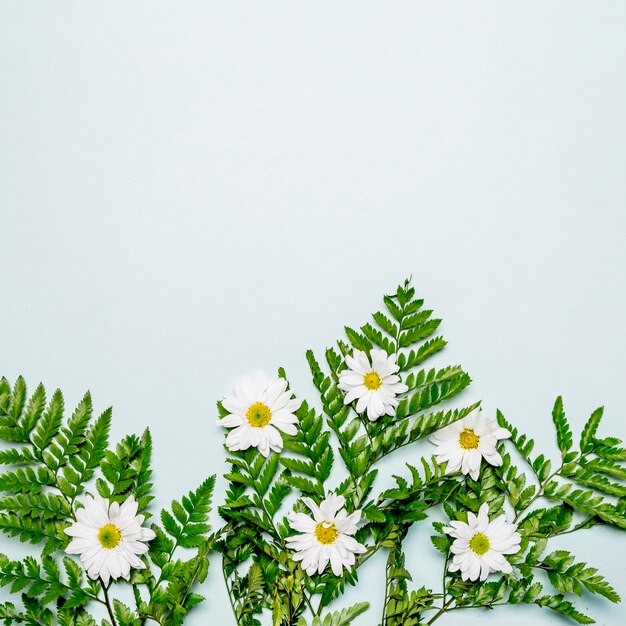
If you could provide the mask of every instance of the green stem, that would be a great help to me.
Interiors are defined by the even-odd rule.
[[[454,608],[450,609],[449,605],[452,601],[451,599],[448,603],[444,603],[440,609],[433,616],[426,624],[428,625],[432,624],[436,621],[446,612],[450,610],[454,610]]]
[[[536,494],[531,499],[528,503],[528,505],[518,512],[514,518],[513,523],[517,523],[520,518],[537,499],[543,495],[547,484],[553,479],[558,476],[560,476],[565,464],[563,461],[558,468],[543,481],[539,481],[539,487]],[[570,463],[578,463],[586,457],[588,453],[585,453],[572,460]]]
[[[149,587],[150,602],[151,604],[154,592],[159,586],[163,579],[163,569],[161,569],[161,572],[153,587]],[[170,562],[175,550],[178,546],[178,538],[174,543],[173,547],[170,551],[166,563]],[[147,616],[142,619],[141,624],[143,626],[149,618],[149,616]]]
[[[117,622],[114,615],[111,605],[108,593],[108,588],[101,579],[100,580],[104,594],[105,602],[106,607],[110,617],[113,626],[117,626]]]
[[[322,608],[323,608],[323,596],[321,596],[319,604],[316,612],[314,612],[314,616],[320,616]]]
[[[549,482],[559,474],[563,468],[563,463],[557,470],[548,476],[545,480],[539,483],[539,487],[536,494],[531,498],[526,507],[520,510],[516,515],[513,520],[513,524],[516,524],[520,518],[537,499],[543,495],[545,488],[546,484]]]
[[[493,603],[481,605],[479,604],[458,606],[452,607],[446,609],[448,612],[457,610],[474,609],[478,608],[489,609],[500,606],[507,606],[512,603],[506,602],[501,602],[499,603]]]
[[[552,535],[551,538],[568,534],[581,530],[585,530],[591,527],[585,525],[594,518],[594,516],[590,516],[572,528],[568,530]]]
[[[448,601],[446,600],[447,594],[447,586],[446,581],[447,571],[449,559],[449,553],[447,553],[445,557],[442,578],[442,605],[438,612],[435,614],[427,624],[432,624],[448,610],[450,605],[453,600]]]
[[[390,583],[390,570],[393,563],[394,553],[394,549],[391,549],[388,556],[385,573],[385,590],[383,606],[382,611],[381,622],[381,626],[385,626],[386,622],[386,610],[388,602]]]
[[[357,568],[361,567],[364,563],[381,549],[383,543],[379,543],[371,548],[363,557],[358,560],[355,566]]]
[[[314,615],[315,617],[315,612],[314,610],[309,596],[307,596],[306,592],[303,591],[303,597],[313,617]]]
[[[449,552],[447,552],[445,556],[444,566],[443,570],[442,579],[442,605],[446,605],[447,587],[446,580],[448,563],[449,561]]]
[[[227,591],[233,615],[234,615],[237,625],[238,626],[240,625],[239,617],[236,609],[232,595],[232,591],[230,586],[228,582],[228,577],[226,573],[225,564],[226,557],[223,554],[222,561],[222,572],[224,581]]]

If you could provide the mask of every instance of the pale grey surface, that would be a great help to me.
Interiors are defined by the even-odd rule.
[[[461,362],[476,380],[466,399],[483,398],[489,411],[498,407],[554,453],[548,409],[560,392],[577,427],[597,404],[607,404],[604,432],[624,435],[625,322],[626,6],[623,2],[216,2],[0,2],[0,214],[2,286],[0,371],[12,379],[22,372],[30,382],[63,387],[70,405],[89,387],[99,408],[114,404],[114,436],[152,427],[159,503],[165,503],[213,472],[222,473],[224,456],[213,404],[240,373],[285,366],[297,391],[312,396],[303,350],[321,349],[338,336],[344,323],[359,324],[404,275],[412,274],[418,290],[444,319],[448,362]],[[579,555],[597,565],[626,595],[625,538],[605,529],[570,540]],[[453,615],[441,624],[559,624],[561,620],[533,608]],[[215,568],[204,591],[210,599],[188,624],[231,624],[221,577]],[[350,600],[372,598],[373,611],[358,624],[374,624],[380,610],[382,561],[372,559]],[[418,581],[439,580],[423,526],[410,563]],[[583,599],[601,624],[613,626],[625,617],[625,609]]]

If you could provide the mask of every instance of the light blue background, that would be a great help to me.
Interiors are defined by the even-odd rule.
[[[624,435],[626,211],[626,4],[620,1],[462,2],[28,2],[0,1],[0,252],[2,288],[0,370],[12,380],[22,372],[30,382],[62,387],[71,406],[90,388],[99,410],[114,404],[113,438],[150,426],[154,436],[158,504],[165,504],[210,473],[223,473],[222,432],[215,425],[214,403],[241,373],[285,366],[298,393],[314,398],[304,357],[307,346],[320,351],[340,334],[343,323],[360,324],[404,275],[412,274],[418,291],[445,321],[446,362],[461,362],[476,380],[464,400],[483,398],[488,411],[498,408],[555,453],[549,413],[555,395],[563,393],[571,420],[579,427],[595,406],[607,404],[603,433]],[[602,528],[568,540],[579,556],[597,565],[626,596],[625,537]],[[533,608],[452,614],[440,624],[559,624],[561,620]],[[188,621],[190,626],[233,623],[217,566],[204,590],[210,601]],[[409,563],[418,581],[437,584],[436,561],[423,525],[411,539]],[[372,612],[357,624],[375,624],[382,596],[382,557],[363,568],[361,585],[346,600],[372,599]],[[578,604],[607,626],[624,619],[625,609],[585,598]],[[3,536],[1,549],[19,552]]]

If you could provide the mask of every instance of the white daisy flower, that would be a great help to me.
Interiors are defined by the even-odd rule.
[[[367,415],[370,421],[375,421],[384,414],[393,416],[398,403],[396,395],[407,391],[408,387],[403,383],[397,374],[399,367],[396,362],[397,354],[388,355],[383,349],[371,349],[371,362],[366,353],[355,349],[353,356],[346,356],[345,361],[349,368],[340,372],[338,387],[346,393],[344,404],[349,404],[357,399],[356,412],[363,413],[367,408]]]
[[[499,427],[495,418],[485,415],[480,409],[476,409],[463,418],[440,430],[430,437],[430,442],[437,445],[435,455],[439,463],[447,462],[448,471],[454,472],[460,470],[465,474],[469,474],[473,480],[478,480],[480,469],[481,459],[494,466],[502,466],[502,458],[495,448],[498,440],[510,437],[511,433],[506,429]]]
[[[489,507],[486,503],[481,505],[478,516],[468,512],[468,523],[453,520],[443,531],[455,538],[451,550],[454,555],[449,571],[460,571],[463,580],[469,580],[474,581],[478,579],[484,581],[491,572],[511,573],[512,566],[503,555],[514,554],[519,551],[521,538],[517,530],[517,525],[508,523],[504,514],[490,522],[488,516]]]
[[[295,425],[298,420],[294,413],[301,406],[301,401],[292,398],[291,392],[287,391],[287,381],[283,379],[269,381],[263,374],[259,373],[251,377],[245,377],[235,382],[235,395],[226,395],[221,404],[230,414],[218,421],[218,424],[233,429],[227,436],[226,445],[230,451],[245,450],[254,446],[265,456],[269,456],[270,450],[281,452],[283,445],[283,440],[279,431],[295,436],[297,430]]]
[[[300,561],[303,569],[310,575],[323,573],[329,563],[334,574],[340,576],[344,567],[348,569],[355,564],[355,555],[366,552],[366,548],[351,536],[356,532],[361,515],[360,509],[349,515],[344,507],[345,497],[331,494],[319,506],[310,498],[301,499],[313,513],[313,518],[303,513],[289,513],[288,518],[291,528],[301,533],[286,539],[288,547],[294,550],[293,561]]]
[[[132,495],[121,505],[116,502],[111,503],[98,495],[94,497],[86,496],[83,508],[76,510],[76,522],[65,530],[66,534],[73,538],[65,551],[70,554],[78,554],[89,576],[93,579],[100,577],[106,586],[110,579],[129,578],[131,568],[142,569],[146,566],[139,557],[148,551],[147,542],[155,538],[154,530],[142,527],[145,517],[137,514],[138,505]]]

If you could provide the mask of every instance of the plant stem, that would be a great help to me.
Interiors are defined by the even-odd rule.
[[[152,598],[155,591],[159,586],[163,579],[163,570],[161,567],[161,571],[159,577],[153,587],[149,588],[150,598],[150,603],[152,600]],[[178,538],[174,543],[174,544],[171,550],[169,551],[166,562],[170,562],[176,549],[178,546]],[[144,625],[149,618],[147,615],[141,622],[142,626]]]
[[[110,617],[113,626],[117,626],[117,622],[114,615],[110,601],[108,593],[108,588],[101,579],[100,580],[104,594],[105,602],[106,607]]]
[[[448,603],[444,603],[440,609],[433,616],[426,624],[428,625],[432,624],[440,618],[446,611],[451,610],[455,610],[449,608],[449,604],[453,601],[451,599]]]
[[[558,469],[548,476],[544,481],[540,481],[538,491],[531,499],[526,507],[518,512],[512,523],[516,523],[522,515],[537,499],[543,495],[546,485],[557,476],[559,476],[565,466],[565,462],[562,462]],[[578,463],[583,460],[584,460],[588,453],[584,453],[579,456],[568,463],[569,464],[574,463]]]
[[[240,623],[238,614],[236,610],[232,596],[232,592],[228,582],[228,578],[226,573],[225,564],[225,557],[223,554],[222,561],[222,572],[224,581],[227,591],[232,611],[238,626]]]
[[[393,562],[394,549],[392,548],[389,553],[386,566],[385,575],[385,592],[381,620],[381,626],[385,626],[386,620],[386,610],[388,602],[390,581],[390,569]]]
[[[357,568],[361,567],[369,558],[378,552],[382,546],[382,543],[380,543],[374,546],[373,546],[371,550],[366,553],[362,558],[358,560],[355,566]]]
[[[552,537],[560,536],[572,533],[581,530],[585,530],[591,527],[585,525],[595,517],[591,515],[581,522],[572,528],[568,530],[552,535]]]
[[[311,597],[307,596],[306,592],[303,591],[303,597],[313,617],[315,616],[315,612],[311,603],[310,598]]]
[[[452,600],[446,602],[447,592],[447,586],[446,582],[447,570],[449,559],[449,553],[446,553],[443,570],[442,579],[442,607],[438,611],[431,619],[427,624],[432,624],[447,611]]]
[[[563,463],[561,466],[551,474],[543,481],[539,482],[539,487],[536,494],[532,497],[527,506],[520,510],[516,515],[513,520],[513,524],[516,524],[522,515],[538,498],[542,496],[545,488],[546,484],[554,478],[560,473],[563,468]]]
[[[316,612],[314,612],[314,616],[319,616],[323,607],[323,596],[322,596],[319,603],[318,608]]]
[[[444,566],[443,570],[442,579],[442,605],[446,605],[447,587],[446,580],[447,570],[449,558],[449,552],[447,552],[445,556]]]
[[[494,607],[503,606],[507,606],[511,604],[508,602],[500,602],[498,603],[491,603],[482,605],[478,604],[470,605],[457,606],[453,607],[447,609],[447,611],[452,611],[468,609],[491,609]]]

